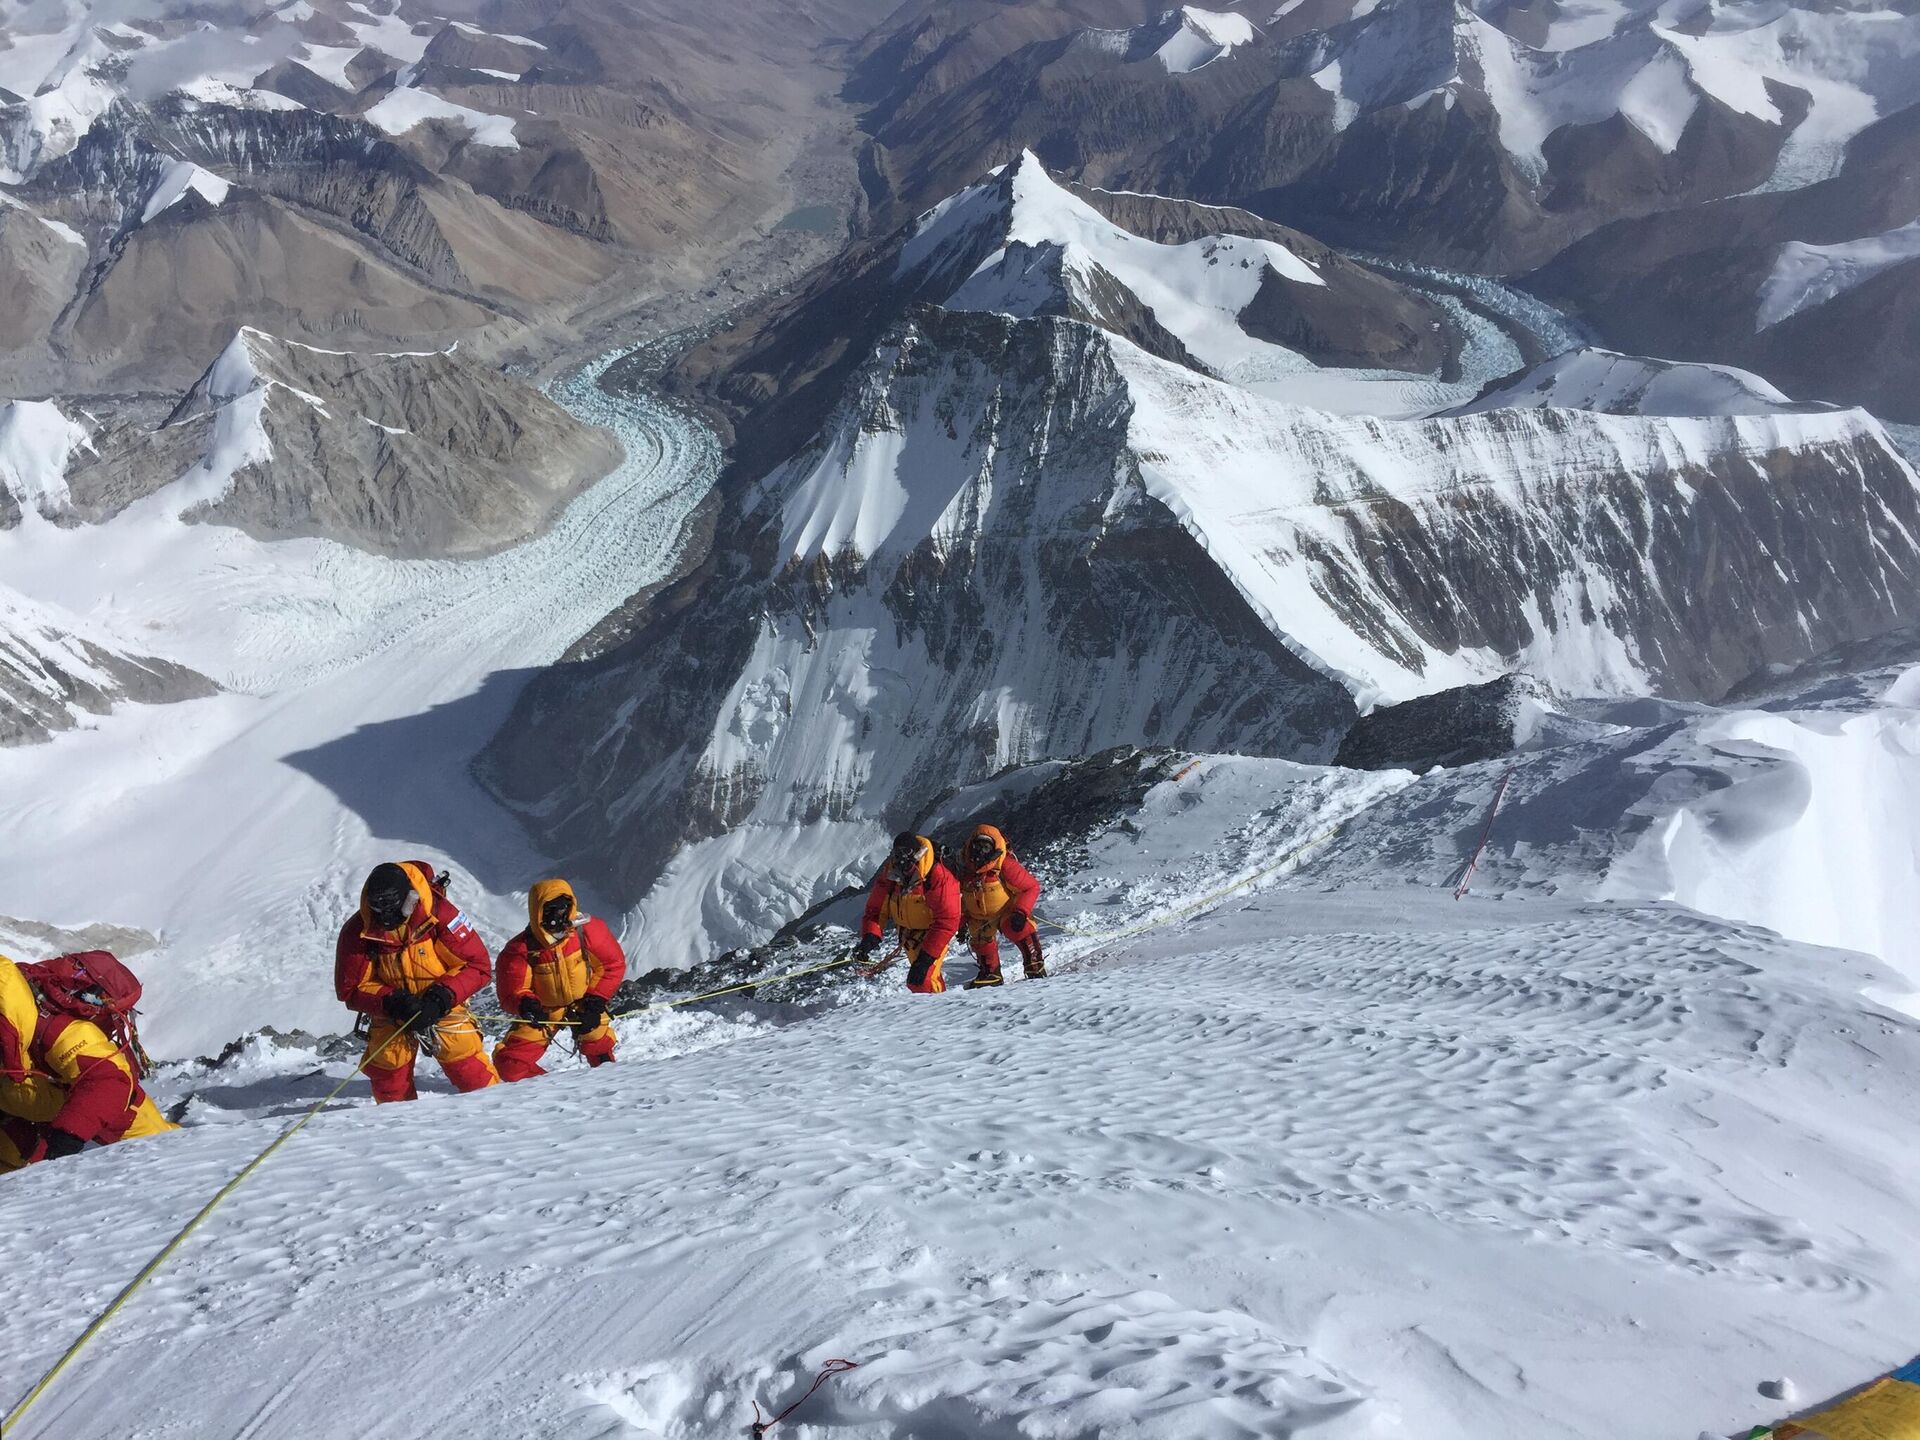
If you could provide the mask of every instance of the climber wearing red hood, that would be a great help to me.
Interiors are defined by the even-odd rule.
[[[576,1051],[595,1067],[613,1061],[616,1037],[606,1013],[627,968],[622,948],[605,922],[580,912],[571,886],[562,879],[539,881],[529,892],[529,926],[507,944],[500,954],[496,988],[504,1013],[520,1018],[493,1053],[500,1079],[511,1082],[543,1074],[540,1062],[559,1027],[572,1027]]]
[[[485,944],[435,880],[432,865],[418,860],[377,865],[363,886],[360,908],[342,924],[336,947],[335,988],[341,1003],[371,1019],[365,1066],[377,1102],[415,1100],[414,1066],[420,1048],[432,1053],[451,1082],[463,1093],[498,1083],[479,1029],[465,1003],[491,980],[491,961]]]
[[[1014,943],[1022,958],[1027,979],[1047,977],[1038,932],[1031,919],[1041,891],[1038,880],[1009,852],[1005,838],[995,826],[979,824],[962,848],[959,878],[968,943],[976,958],[979,970],[967,989],[1002,985],[998,939],[1001,934]]]
[[[134,1008],[142,992],[138,980],[109,952],[92,950],[24,966],[0,956],[0,1171],[71,1154],[90,1142],[106,1144],[178,1128],[163,1118],[139,1082],[149,1065],[134,1025]]]
[[[890,858],[874,879],[864,912],[857,955],[865,961],[877,949],[889,921],[896,927],[900,944],[909,957],[908,989],[916,993],[943,993],[946,988],[942,974],[945,952],[960,927],[961,916],[960,891],[953,873],[937,860],[931,841],[909,831],[896,836]]]

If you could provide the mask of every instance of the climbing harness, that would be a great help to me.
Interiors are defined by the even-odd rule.
[[[1509,766],[1496,787],[1479,841],[1467,863],[1454,892],[1456,902],[1467,894],[1480,859],[1490,839],[1495,821],[1503,799],[1514,773],[1514,767]]]
[[[757,1400],[753,1401],[755,1418],[750,1428],[751,1440],[760,1440],[777,1425],[793,1413],[813,1395],[827,1379],[834,1375],[842,1374],[859,1367],[858,1362],[838,1358],[827,1360],[806,1392],[793,1403],[772,1417],[763,1420]]]
[[[346,1086],[363,1073],[371,1061],[411,1027],[410,1020],[378,1047],[369,1051],[344,1079],[276,1137],[225,1184],[178,1233],[160,1249],[79,1336],[30,1391],[13,1408],[0,1423],[0,1431],[11,1430],[63,1372],[130,1299],[186,1241],[210,1215],[278,1150],[345,1090]]]

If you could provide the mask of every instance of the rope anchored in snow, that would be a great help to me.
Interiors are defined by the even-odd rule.
[[[757,1400],[753,1401],[755,1418],[749,1429],[750,1440],[761,1440],[777,1425],[793,1413],[813,1395],[829,1377],[859,1368],[857,1362],[837,1358],[827,1360],[806,1392],[790,1405],[772,1417],[763,1420]]]
[[[608,1012],[607,1019],[622,1019],[699,1003],[743,991],[750,990],[833,969],[854,962],[854,955],[844,955],[833,960],[771,976],[739,982],[707,992],[651,1003],[626,1010]],[[556,1028],[566,1028],[570,1022],[527,1022],[522,1017],[500,1014],[475,1012],[475,1019],[516,1023],[548,1024]]]
[[[160,1249],[67,1349],[59,1359],[0,1422],[0,1432],[11,1430],[68,1366],[104,1328],[114,1316],[231,1194],[263,1165],[265,1161],[343,1092],[380,1053],[406,1033],[414,1022],[410,1019],[381,1045],[369,1050],[356,1067],[335,1087],[287,1127],[238,1172]]]
[[[1478,864],[1490,839],[1495,821],[1505,794],[1515,770],[1510,766],[1502,776],[1495,790],[1480,839],[1467,863],[1453,894],[1457,902],[1467,894]]]

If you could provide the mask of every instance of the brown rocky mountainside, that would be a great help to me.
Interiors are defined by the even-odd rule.
[[[191,22],[135,0],[128,25],[106,27],[55,4],[32,11],[31,22],[73,37],[64,60],[34,64],[43,95],[73,96],[71,118],[45,100],[0,103],[0,173],[21,205],[80,238],[71,257],[9,220],[0,232],[0,281],[27,319],[0,327],[0,381],[19,391],[162,389],[190,384],[210,349],[245,324],[347,350],[463,339],[490,354],[541,354],[573,343],[592,314],[660,289],[700,282],[735,237],[770,223],[795,201],[781,177],[833,111],[840,74],[832,49],[867,31],[893,0],[809,0],[699,8],[680,0],[492,5],[466,16],[415,0],[333,1],[261,11],[244,38],[259,64],[219,64],[222,46],[196,41]]]
[[[123,422],[97,433],[67,476],[71,521],[99,522],[166,486],[179,486],[187,520],[233,525],[264,539],[322,535],[398,557],[475,554],[523,540],[542,528],[559,505],[619,462],[619,446],[607,433],[581,424],[527,383],[451,353],[364,354],[324,351],[250,330],[241,332],[157,427]]]

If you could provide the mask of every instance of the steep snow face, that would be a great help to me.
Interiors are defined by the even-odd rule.
[[[189,193],[197,194],[210,205],[218,206],[225,200],[231,188],[229,182],[191,162],[180,160],[170,165],[150,195],[140,217],[141,224],[149,222]]]
[[[67,510],[69,498],[65,474],[75,455],[90,447],[88,428],[67,416],[54,401],[13,401],[0,408],[0,503],[0,527],[16,522],[22,514],[50,518]]]
[[[1101,311],[1109,302],[1108,289],[1117,283],[1199,362],[1222,374],[1249,363],[1294,354],[1248,334],[1238,319],[1271,277],[1288,284],[1323,288],[1327,284],[1312,264],[1275,242],[1239,236],[1214,236],[1177,245],[1160,244],[1125,231],[1055,182],[1031,152],[923,216],[901,251],[895,276],[937,276],[945,308],[1022,316]]]
[[[1819,408],[1798,406],[1764,379],[1735,367],[1662,361],[1583,347],[1488,385],[1477,398],[1443,413],[1461,415],[1524,407],[1551,407],[1607,413],[1680,418],[1719,415],[1764,415]]]
[[[69,153],[118,100],[142,103],[168,93],[211,104],[257,109],[292,110],[303,108],[287,97],[253,88],[254,81],[299,46],[301,24],[316,17],[314,10],[247,0],[223,14],[221,25],[190,18],[160,0],[127,0],[110,8],[116,19],[102,24],[102,9],[81,0],[0,0],[0,32],[14,42],[0,54],[0,87],[22,98],[21,105],[0,106],[0,174],[16,184],[47,162]],[[334,31],[339,23],[330,17],[322,23]]]
[[[778,1428],[803,1440],[928,1440],[932,1436],[1557,1440],[1731,1433],[1770,1410],[1758,1380],[1788,1374],[1804,1398],[1846,1390],[1908,1350],[1920,1320],[1908,1118],[1920,1107],[1920,1030],[1860,1000],[1871,965],[1660,905],[1452,902],[1444,893],[1383,886],[1340,895],[1253,893],[1084,957],[1070,941],[1056,978],[986,994],[909,997],[884,980],[810,1009],[745,1001],[624,1021],[622,1063],[462,1097],[371,1109],[362,1082],[272,1157],[124,1309],[18,1427],[19,1440],[138,1432],[291,1440],[325,1414],[330,1433],[453,1436],[482,1414],[498,1433],[535,1440],[720,1436],[800,1399],[828,1356],[855,1361]],[[185,1131],[34,1168],[0,1186],[0,1262],[24,1294],[64,1294],[68,1306],[0,1310],[0,1347],[30,1384],[197,1207],[349,1062],[259,1045],[201,1077]],[[1210,759],[1047,875],[1063,916],[1110,935],[1247,874],[1308,834],[1312,780]],[[395,1326],[432,1332],[426,1358],[396,1359]],[[45,1223],[96,1211],[112,1195],[112,1224]],[[391,1324],[367,1323],[370,1293]]]
[[[1920,220],[1881,234],[1839,244],[1818,245],[1794,241],[1782,246],[1771,272],[1762,286],[1755,328],[1763,331],[1801,312],[1828,302],[1896,266],[1920,259]]]
[[[123,701],[160,703],[210,695],[212,684],[183,665],[140,653],[122,636],[63,607],[33,600],[8,586],[0,585],[0,747],[34,744],[107,713]]]
[[[1920,504],[1915,478],[1871,418],[1857,411],[1677,419],[1521,408],[1406,423],[1298,410],[1160,363],[1116,342],[1113,354],[1134,401],[1128,440],[1147,493],[1175,513],[1274,633],[1367,706],[1491,678],[1517,666],[1575,694],[1659,692],[1711,698],[1764,664],[1776,643],[1802,655],[1898,624],[1920,590]],[[1865,570],[1848,600],[1805,598],[1835,544]],[[1838,487],[1820,502],[1808,490]],[[1751,523],[1727,528],[1728,513]]]
[[[1259,34],[1252,21],[1238,14],[1211,11],[1188,6],[1175,11],[1159,28],[1172,31],[1152,49],[1153,58],[1172,74],[1189,74],[1229,55],[1238,47],[1252,44]]]

